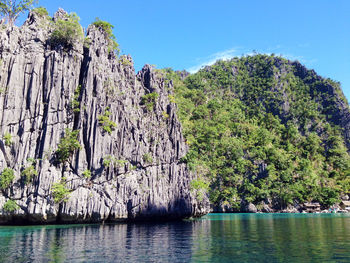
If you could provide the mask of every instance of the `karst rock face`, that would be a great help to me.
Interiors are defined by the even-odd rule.
[[[128,55],[119,60],[108,51],[108,40],[102,30],[91,25],[87,30],[86,37],[90,44],[84,46],[83,41],[79,41],[69,48],[58,45],[50,45],[50,27],[43,18],[31,13],[23,26],[11,28],[3,25],[0,34],[0,55],[1,59],[0,72],[0,171],[9,168],[13,169],[15,178],[9,187],[0,190],[0,224],[24,222],[33,223],[76,222],[90,222],[115,221],[129,219],[167,219],[197,216],[207,213],[209,209],[208,198],[198,198],[191,186],[191,181],[195,178],[181,158],[185,156],[188,149],[181,131],[181,126],[176,115],[176,106],[170,99],[172,84],[164,80],[159,72],[147,65],[136,75],[132,60]],[[57,156],[58,145],[69,130],[80,130],[77,138],[81,148],[74,151],[65,162],[59,162]],[[66,201],[54,201],[52,186],[64,180],[70,192]],[[23,170],[32,164],[37,174],[28,184],[23,176]],[[157,94],[153,105],[145,105],[142,101],[143,96],[152,93]],[[10,200],[15,201],[19,207],[15,212],[6,211],[3,206]],[[111,132],[106,131],[100,116],[106,116],[108,120],[117,126],[110,125]],[[3,136],[11,134],[11,143],[6,143]],[[91,178],[83,172],[87,170],[91,171]],[[56,16],[62,15],[62,9]]]

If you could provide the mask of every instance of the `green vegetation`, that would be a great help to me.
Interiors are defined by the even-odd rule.
[[[141,97],[141,104],[146,106],[146,107],[148,111],[152,111],[154,108],[156,102],[159,96],[159,94],[155,92],[153,92],[148,94],[147,94]]]
[[[35,8],[31,11],[35,13],[39,16],[45,18],[49,17],[49,14],[46,8],[44,7],[39,7]]]
[[[4,142],[5,140],[5,145],[9,147],[10,145],[11,147],[12,141],[12,135],[10,133],[6,132],[3,137]]]
[[[19,1],[9,0],[2,0],[0,3],[0,14],[5,17],[5,18],[11,26],[12,25],[13,25],[15,21],[21,13],[23,13],[31,9],[33,5],[36,1],[34,0],[23,0]]]
[[[190,187],[191,191],[196,193],[196,198],[200,201],[202,201],[206,192],[209,190],[209,183],[204,180],[201,177],[200,179],[196,179],[191,181],[191,183]]]
[[[117,160],[114,156],[108,155],[103,158],[103,166],[106,168],[108,168],[113,165],[117,167],[121,167],[125,166],[128,162],[129,161],[123,160]]]
[[[34,177],[38,175],[38,172],[36,170],[34,165],[32,163],[31,165],[27,167],[21,172],[21,176],[25,178],[25,183],[27,184],[32,182]]]
[[[83,178],[90,179],[91,177],[91,171],[88,169],[87,169],[81,174],[85,177]]]
[[[91,42],[92,42],[91,38],[87,37],[85,37],[84,40],[84,47],[86,48],[90,48]]]
[[[122,55],[119,60],[120,60],[121,64],[125,66],[132,66],[132,63],[128,60],[126,55]]]
[[[146,153],[143,155],[143,161],[146,163],[152,163],[153,161],[153,159],[151,155],[152,154]]]
[[[0,187],[1,189],[5,189],[9,188],[9,187],[13,182],[15,177],[14,175],[14,171],[10,168],[6,168],[8,167],[4,168],[0,176]]]
[[[37,161],[35,158],[29,157],[28,159],[27,157],[27,162],[31,163],[31,164],[35,165]]]
[[[113,30],[114,26],[109,23],[105,21],[103,21],[98,18],[97,17],[93,23],[93,24],[96,28],[101,29],[103,30],[108,41],[108,52],[113,52],[117,55],[119,55],[119,51],[120,52],[118,43],[116,42],[116,38],[114,34],[113,35]]]
[[[189,152],[183,159],[204,183],[192,181],[192,189],[206,189],[204,182],[209,182],[209,194],[211,202],[216,205],[229,204],[238,210],[242,199],[257,204],[271,199],[277,208],[283,208],[294,202],[319,201],[325,208],[338,201],[341,194],[350,192],[350,157],[347,151],[341,129],[338,125],[336,98],[329,95],[328,90],[329,80],[319,78],[312,69],[304,74],[298,74],[300,65],[278,57],[263,55],[255,55],[224,61],[219,61],[208,69],[204,69],[182,80],[173,70],[163,69],[165,78],[174,82],[174,96],[168,98],[172,102],[176,102],[186,141],[190,148]],[[337,90],[341,100],[346,100],[338,83],[332,83],[333,87]]]
[[[170,102],[172,103],[176,103],[175,97],[173,95],[169,95],[168,97]]]
[[[66,48],[70,48],[73,47],[74,43],[77,41],[83,41],[84,35],[83,30],[80,24],[79,23],[80,18],[74,13],[72,13],[68,15],[63,19],[59,19],[55,22],[54,29],[51,36],[51,43],[54,45],[62,45]]]
[[[115,122],[111,121],[110,118],[111,112],[110,112],[108,107],[107,107],[103,115],[101,115],[98,117],[99,125],[102,126],[103,130],[109,134],[113,133],[112,132],[116,127],[117,126]]]
[[[168,113],[164,111],[163,110],[162,115],[164,119],[168,119],[169,118],[169,114],[166,114]]]
[[[125,160],[116,160],[115,163],[118,167],[121,167],[127,164],[129,162]]]
[[[15,201],[11,200],[10,200],[6,201],[6,202],[3,207],[3,209],[5,212],[12,213],[16,211],[20,208]]]
[[[56,153],[58,160],[62,163],[68,160],[68,158],[72,155],[74,151],[79,149],[82,147],[81,146],[77,138],[79,134],[79,130],[76,130],[72,131],[71,129],[67,128],[65,130],[65,136],[61,139],[57,149]]]
[[[116,160],[113,156],[109,155],[108,155],[104,157],[103,160],[103,166],[106,168],[110,167]]]
[[[56,183],[53,184],[51,190],[52,188],[52,195],[54,199],[54,202],[58,204],[58,203],[65,202],[68,200],[70,192],[72,192],[67,188],[66,183],[66,179],[64,178],[62,178],[60,182]]]
[[[80,103],[79,99],[81,90],[81,85],[80,85],[75,89],[73,99],[71,103],[71,108],[72,108],[74,113],[79,113],[80,111]]]

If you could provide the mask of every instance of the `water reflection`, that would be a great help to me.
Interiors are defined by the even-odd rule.
[[[212,214],[199,220],[167,223],[147,224],[84,225],[54,226],[4,227],[0,227],[0,262],[319,262],[350,262],[350,217],[345,215],[282,215],[224,214]]]
[[[193,262],[326,262],[350,262],[350,217],[345,215],[290,215],[282,214],[276,215],[232,214],[234,215],[212,214],[208,219],[204,218],[201,223],[201,231],[195,230],[193,234],[195,240],[201,240],[201,242],[195,242],[193,249]]]
[[[178,222],[176,223],[144,224],[89,225],[52,226],[34,227],[0,227],[0,250],[2,262],[138,262],[189,262],[191,259],[192,235],[192,222]]]

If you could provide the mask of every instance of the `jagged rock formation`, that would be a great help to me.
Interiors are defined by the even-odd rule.
[[[7,189],[2,189],[0,193],[0,223],[29,222],[41,223],[62,222],[89,222],[114,221],[124,219],[167,218],[178,218],[201,215],[208,212],[208,203],[206,197],[201,201],[196,200],[196,196],[190,190],[190,183],[193,178],[186,165],[179,160],[188,152],[181,131],[181,126],[176,115],[176,105],[170,102],[168,97],[172,83],[165,82],[147,65],[135,76],[132,59],[128,57],[118,59],[110,54],[105,33],[91,25],[87,30],[87,36],[90,40],[89,47],[78,41],[70,50],[60,45],[50,46],[49,38],[51,30],[44,20],[32,12],[22,27],[4,28],[0,30],[0,54],[1,58],[0,77],[0,131],[1,137],[9,133],[12,137],[12,143],[7,146],[4,140],[0,140],[0,172],[7,166],[15,171],[14,183]],[[73,153],[67,162],[58,163],[56,151],[66,128],[79,131],[78,138],[81,148]],[[55,203],[52,193],[53,184],[61,181],[64,176],[66,184],[71,191],[66,202]],[[20,172],[29,164],[28,159],[35,160],[35,169],[38,173],[34,178],[32,183],[25,184]],[[159,94],[151,108],[141,104],[143,95],[155,92]],[[98,119],[107,112],[108,119],[117,125],[109,134]],[[10,199],[15,201],[20,208],[14,213],[3,211],[4,204]],[[87,170],[91,170],[91,178],[86,178],[82,173]],[[109,158],[110,164],[106,165],[103,160]],[[55,17],[62,15],[62,10]]]

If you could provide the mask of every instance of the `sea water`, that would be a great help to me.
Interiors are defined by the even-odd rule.
[[[210,214],[199,219],[164,223],[129,223],[94,225],[59,225],[37,226],[0,226],[0,262],[151,262],[300,262],[350,262],[350,216],[345,214]]]

